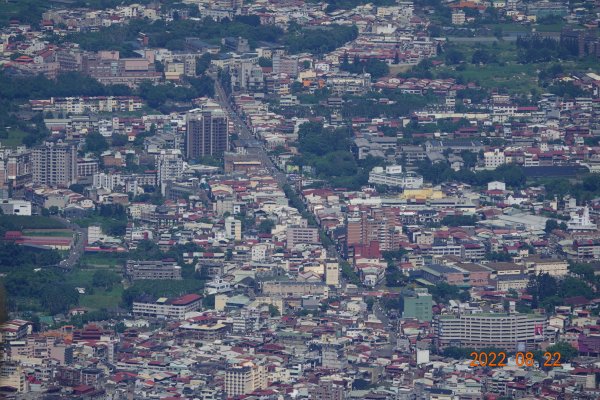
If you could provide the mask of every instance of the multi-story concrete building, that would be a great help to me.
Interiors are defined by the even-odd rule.
[[[28,391],[28,382],[26,378],[25,368],[20,363],[16,362],[3,362],[0,366],[0,381],[4,387],[8,387],[16,389],[16,393],[24,393]]]
[[[287,228],[287,248],[294,248],[295,245],[304,243],[309,244],[319,244],[319,235],[318,228],[314,227],[292,226]]]
[[[32,161],[33,183],[55,187],[68,187],[77,182],[77,149],[74,144],[61,142],[47,142],[40,146],[35,147],[32,152]]]
[[[452,346],[460,347],[481,348],[492,346],[504,349],[508,351],[517,351],[533,349],[546,339],[547,318],[543,315],[535,314],[473,314],[471,315],[446,315],[436,316],[434,320],[434,332],[436,345],[440,349]]]
[[[180,320],[185,318],[185,314],[199,309],[201,305],[201,296],[194,294],[189,294],[178,298],[170,299],[162,297],[157,299],[151,298],[141,298],[133,302],[133,314],[138,317],[149,317],[167,319],[176,319]]]
[[[262,68],[257,64],[257,60],[253,59],[242,59],[230,68],[232,88],[246,90],[251,92],[258,91],[264,91],[265,81]]]
[[[224,113],[220,110],[206,110],[199,113],[188,114],[186,142],[186,159],[196,159],[206,156],[222,156],[224,152],[228,150],[229,143],[228,126],[228,119]]]
[[[600,240],[585,239],[583,240],[575,240],[573,243],[573,249],[575,253],[578,260],[589,260],[600,259]]]
[[[314,400],[344,400],[346,397],[346,393],[347,389],[342,384],[329,380],[325,381],[323,380],[312,386],[309,390],[309,399]]]
[[[452,12],[452,17],[451,15],[453,25],[462,25],[464,24],[466,20],[466,16],[464,11],[460,10],[457,10]]]
[[[339,275],[340,275],[339,263],[335,260],[327,260],[325,263],[325,283],[332,286],[339,287],[340,283]]]
[[[242,224],[240,220],[234,218],[234,217],[230,216],[225,219],[225,230],[227,238],[232,239],[238,241],[242,241]]]
[[[385,168],[379,167],[375,167],[369,174],[369,178],[368,183],[376,185],[387,185],[387,186],[413,189],[420,189],[423,185],[423,177],[412,171],[406,172],[402,172],[402,166],[389,166]]]
[[[143,81],[149,81],[156,82],[161,79],[162,74],[156,71],[154,61],[154,55],[153,51],[146,51],[144,57],[140,58],[120,58],[119,51],[101,51],[95,54],[89,54],[84,57],[82,63],[82,70],[103,84],[122,84],[134,87]]]
[[[361,74],[339,73],[327,77],[327,85],[334,94],[344,94],[346,93],[358,95],[365,94],[371,90],[371,75],[367,73]]]
[[[264,366],[248,362],[240,365],[231,366],[227,368],[225,378],[225,391],[229,399],[230,398],[251,393],[259,389],[265,389],[268,384],[266,368]]]
[[[542,257],[535,255],[523,259],[523,263],[526,267],[529,274],[533,274],[535,275],[548,273],[550,276],[561,277],[567,275],[568,271],[568,262],[563,259],[547,257]]]
[[[15,150],[6,148],[0,149],[0,189],[11,187],[14,189],[20,189],[24,187],[24,185],[32,181],[32,155],[31,151],[27,150],[25,146],[20,146]]]
[[[30,100],[31,109],[35,111],[52,112],[68,114],[80,114],[104,112],[108,113],[117,112],[131,112],[141,110],[143,104],[141,98],[130,96],[96,96],[92,97],[53,97],[49,99],[37,100]]]
[[[507,291],[511,289],[518,290],[522,290],[526,288],[529,281],[529,275],[519,274],[517,275],[500,275],[496,277],[495,281],[496,289],[500,291]]]
[[[94,174],[98,173],[99,163],[97,159],[89,158],[79,158],[77,161],[77,176],[79,181],[85,181],[85,183],[92,183]]]
[[[125,273],[129,279],[134,280],[150,279],[155,280],[177,280],[181,279],[181,267],[174,261],[170,261],[166,260],[162,261],[146,261],[128,260],[125,266]]]
[[[262,290],[263,294],[273,296],[273,295],[299,297],[307,295],[320,295],[327,297],[329,292],[328,286],[323,282],[308,282],[286,281],[268,281],[262,283]]]
[[[349,248],[359,245],[368,245],[373,242],[379,243],[379,248],[384,251],[398,249],[400,240],[402,224],[397,213],[395,213],[393,208],[383,208],[375,209],[373,208],[367,211],[363,210],[356,210],[350,213],[347,220],[347,245]]]
[[[413,291],[407,292],[403,294],[404,306],[403,318],[414,318],[420,321],[430,321],[433,317],[432,308],[433,302],[431,294],[428,293],[427,289],[418,288]]]
[[[492,151],[488,151],[484,153],[484,159],[485,169],[492,170],[506,163],[506,158],[504,152],[499,149],[495,149]]]
[[[321,350],[321,363],[323,368],[329,369],[342,370],[346,368],[348,364],[344,346],[342,343],[327,343],[322,345]]]
[[[183,160],[181,152],[179,149],[172,149],[170,150],[162,150],[156,157],[157,180],[160,186],[162,195],[165,196],[167,186],[167,182],[176,180],[181,177],[183,170]]]
[[[298,76],[298,58],[293,56],[274,55],[272,60],[273,64],[273,73],[278,74],[282,73],[286,74],[290,77],[294,78]]]

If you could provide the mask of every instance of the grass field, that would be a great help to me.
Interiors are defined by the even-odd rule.
[[[124,289],[121,283],[114,285],[110,292],[100,288],[94,288],[92,293],[89,292],[83,295],[80,295],[79,304],[80,306],[89,308],[93,310],[99,310],[117,307],[121,301],[121,297]],[[77,287],[84,287],[91,288],[94,272],[98,270],[97,268],[79,268],[65,275],[65,281]],[[115,268],[114,271],[118,273],[120,270]]]
[[[456,66],[449,66],[443,65],[432,70],[437,76],[463,77],[464,81],[476,82],[485,89],[505,89],[511,94],[529,94],[533,88],[540,93],[547,90],[539,86],[538,72],[545,69],[554,64],[561,64],[565,71],[575,72],[600,71],[597,60],[590,57],[578,60],[560,60],[543,63],[529,64],[522,64],[518,62],[518,50],[515,42],[506,40],[485,43],[473,41],[458,41],[450,41],[445,50],[447,52],[453,49],[461,52],[464,56],[464,71],[457,70]],[[498,62],[484,65],[477,65],[471,64],[472,55],[479,49],[484,50],[496,56]],[[561,24],[554,25],[540,25],[539,29],[549,31],[559,29]],[[443,61],[445,57],[442,53],[437,59]]]
[[[129,255],[120,253],[121,254],[99,253],[86,253],[81,257],[80,262],[84,265],[97,266],[122,267],[127,259]]]
[[[113,308],[118,307],[121,301],[122,295],[124,288],[120,285],[115,285],[111,291],[107,291],[96,289],[95,290],[94,294],[90,294],[82,295],[79,302],[80,306],[98,310],[103,309],[109,309]]]
[[[484,27],[488,28],[493,31],[494,29],[501,28],[504,33],[515,32],[526,32],[530,31],[531,28],[529,26],[517,23],[512,23],[508,24],[488,24]]]
[[[411,66],[403,65],[391,65],[389,66],[390,72],[388,75],[389,76],[395,76],[399,73],[402,73],[407,71],[410,70]]]
[[[3,147],[11,147],[13,148],[22,145],[22,141],[23,139],[27,134],[27,133],[23,131],[18,129],[16,129],[8,131],[8,137],[6,138],[0,138],[0,143],[1,143]]]
[[[505,89],[510,93],[530,93],[532,89],[542,90],[538,87],[537,71],[538,66],[534,64],[526,64],[526,65],[510,63],[505,65],[491,64],[483,66],[468,65],[464,71],[457,71],[447,67],[443,67],[438,70],[446,73],[451,76],[457,77],[461,76],[467,81],[472,82],[476,82],[482,87],[486,89],[501,88]]]
[[[485,89],[505,89],[512,94],[529,94],[532,89],[541,90],[538,85],[537,70],[544,67],[536,64],[518,64],[517,59],[517,48],[515,43],[511,41],[499,41],[492,43],[462,42],[453,42],[448,48],[458,50],[464,55],[465,69],[459,72],[456,67],[443,65],[435,69],[436,74],[449,76],[457,78],[461,77],[468,82],[475,82]],[[484,65],[477,65],[471,64],[472,55],[480,49],[496,56],[498,63],[492,63]]]
[[[0,226],[1,226],[9,230],[40,229],[61,229],[65,228],[65,224],[59,220],[48,217],[40,216],[30,216],[8,215],[0,215]]]

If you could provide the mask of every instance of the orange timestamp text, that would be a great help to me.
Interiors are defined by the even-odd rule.
[[[469,356],[473,358],[470,364],[470,367],[502,367],[507,366],[506,362],[507,354],[504,352],[472,352]],[[515,355],[515,362],[518,367],[530,367],[534,365],[535,361],[535,355],[531,352],[517,352]],[[544,360],[543,367],[560,367],[561,365],[560,361],[561,357],[560,353],[556,352],[552,353],[546,351],[544,354]]]

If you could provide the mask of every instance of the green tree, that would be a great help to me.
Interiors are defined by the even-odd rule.
[[[96,271],[95,271],[92,277],[92,285],[95,287],[99,287],[109,291],[112,289],[113,285],[120,282],[120,278],[118,275],[111,271],[101,269]]]
[[[54,282],[43,287],[40,294],[41,305],[52,314],[63,313],[67,311],[73,306],[77,305],[79,300],[79,294],[73,287],[64,283]]]
[[[259,66],[264,67],[272,67],[273,65],[272,59],[271,59],[264,57],[260,57],[258,61]]]
[[[270,219],[265,219],[260,222],[258,229],[260,233],[266,234],[270,234],[275,225],[274,221]]]
[[[474,64],[487,64],[489,63],[496,62],[496,57],[491,53],[484,49],[478,49],[473,53],[471,63]]]
[[[359,286],[361,285],[361,281],[360,278],[356,272],[348,262],[343,261],[341,264],[342,277],[350,283]]]
[[[100,134],[101,133],[93,132],[87,135],[85,139],[85,151],[94,153],[98,155],[109,148],[109,145],[105,137]]]
[[[555,278],[551,276],[548,273],[531,276],[528,283],[526,290],[528,294],[532,295],[533,298],[532,303],[532,308],[537,308],[541,301],[545,300],[547,298],[554,296],[558,293],[558,284]]]
[[[203,74],[210,66],[212,58],[212,55],[209,53],[205,53],[200,57],[196,59],[196,67],[195,71],[197,77]]]
[[[83,193],[85,189],[85,185],[81,184],[74,184],[70,186],[69,185],[69,189],[77,193],[82,194],[84,194]]]
[[[574,274],[588,282],[595,282],[595,271],[593,267],[589,264],[579,263],[571,263],[569,266],[569,271]]]
[[[120,333],[122,333],[126,331],[126,327],[124,323],[122,322],[118,322],[115,326],[115,332]]]
[[[575,297],[579,296],[583,296],[589,299],[593,299],[596,294],[590,285],[581,279],[569,276],[566,276],[560,283],[559,291],[559,295],[563,298]]]
[[[548,219],[546,222],[544,231],[547,233],[551,233],[555,230],[559,228],[559,225],[557,221],[553,219]]]
[[[215,305],[215,295],[213,294],[214,295],[209,295],[203,298],[203,307],[206,309],[214,309]]]
[[[553,354],[553,353],[558,352],[561,356],[561,360],[560,358],[561,363],[569,362],[570,361],[578,356],[578,350],[572,346],[568,342],[561,341],[547,348],[546,351]]]
[[[269,312],[271,317],[277,317],[281,315],[281,314],[276,306],[269,304],[268,309],[269,307]]]
[[[0,325],[8,320],[8,305],[7,301],[6,290],[3,283],[1,281],[0,284]]]
[[[441,282],[430,288],[430,292],[434,300],[439,303],[446,303],[451,299],[463,301],[468,301],[470,297],[469,292],[465,290],[461,290],[458,286],[449,284],[445,282]]]
[[[448,50],[445,54],[445,60],[446,64],[450,65],[454,65],[462,63],[465,59],[465,57],[463,53],[457,50],[453,49],[452,50]]]
[[[111,138],[111,145],[117,147],[122,147],[128,144],[129,140],[127,135],[117,134],[113,134]]]
[[[391,287],[401,287],[405,286],[409,278],[401,272],[393,263],[389,263],[387,267],[385,272],[386,286]]]
[[[447,215],[441,220],[442,225],[455,227],[462,226],[474,226],[477,221],[477,217],[468,215]]]

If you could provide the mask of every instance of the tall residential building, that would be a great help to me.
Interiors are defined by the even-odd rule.
[[[427,289],[417,288],[415,290],[403,294],[404,307],[403,318],[414,318],[420,321],[431,321],[433,317],[432,308],[433,302],[431,294],[428,293]]]
[[[242,237],[242,225],[241,221],[230,216],[225,219],[225,229],[226,235],[228,239],[233,239],[237,241],[241,241]]]
[[[14,189],[20,189],[24,187],[24,185],[31,182],[32,178],[31,152],[24,146],[19,146],[16,150],[7,148],[0,148],[0,188],[6,188],[11,187]]]
[[[433,325],[436,344],[439,350],[452,346],[458,347],[481,348],[489,347],[490,345],[510,351],[520,351],[534,349],[547,338],[545,337],[548,324],[546,316],[535,314],[506,314],[502,313],[494,314],[455,315],[446,315],[436,316]]]
[[[264,389],[268,386],[267,373],[265,366],[252,363],[244,363],[246,364],[228,367],[226,371],[225,380],[225,390],[228,398],[248,394],[260,389]]]
[[[222,156],[224,152],[228,150],[228,119],[222,110],[205,110],[198,113],[188,114],[186,144],[186,159],[196,159],[206,156]]]
[[[339,263],[335,260],[326,260],[325,265],[325,283],[332,286],[339,287],[340,285],[339,275],[340,275]]]
[[[273,64],[273,73],[278,74],[284,73],[291,77],[298,77],[298,58],[294,56],[290,56],[274,55],[272,60]]]
[[[47,142],[40,146],[34,148],[32,152],[32,161],[33,183],[55,187],[67,187],[77,182],[77,147],[73,144],[60,142]]]
[[[180,150],[176,149],[172,149],[168,150],[161,150],[160,154],[156,156],[157,179],[161,189],[161,193],[164,197],[166,193],[167,182],[177,180],[183,174],[183,158]]]
[[[378,242],[380,249],[384,251],[391,250],[397,250],[399,247],[400,238],[402,234],[402,224],[398,212],[393,208],[387,207],[383,208],[366,210],[356,210],[349,213],[347,221],[347,244],[348,248],[360,245],[368,245],[374,242]]]

